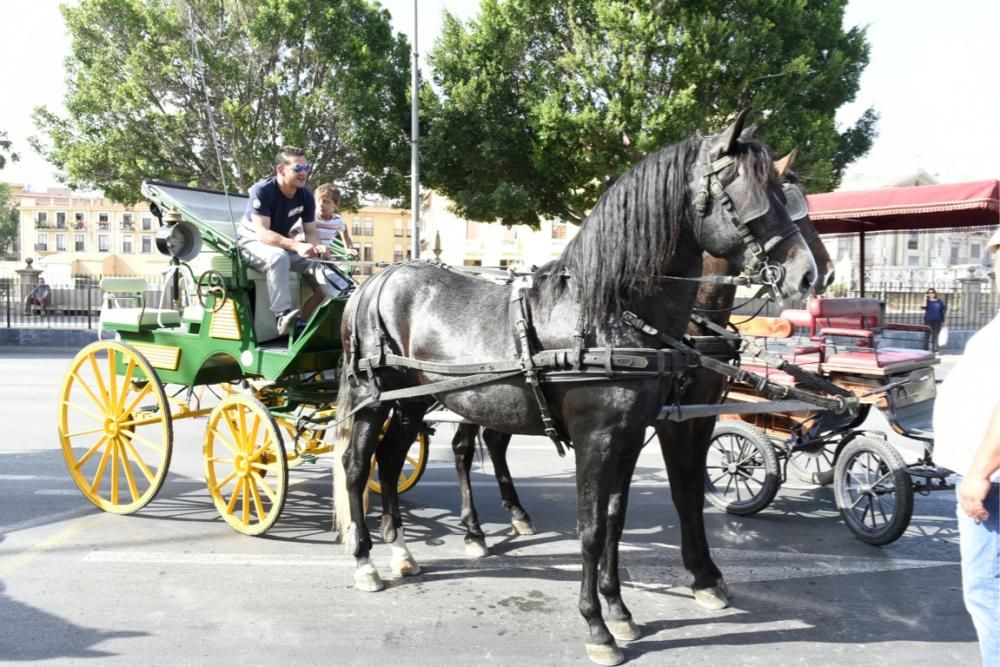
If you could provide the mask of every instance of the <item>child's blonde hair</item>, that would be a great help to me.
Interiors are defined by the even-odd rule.
[[[317,187],[314,192],[314,196],[317,201],[328,195],[331,198],[335,205],[339,206],[341,202],[341,191],[331,183],[324,183]]]

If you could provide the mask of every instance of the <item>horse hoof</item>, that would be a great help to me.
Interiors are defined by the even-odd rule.
[[[412,558],[406,558],[401,560],[392,562],[391,567],[394,573],[400,576],[415,576],[420,574],[421,569],[417,562]]]
[[[624,653],[616,644],[593,644],[587,643],[585,646],[588,657],[591,661],[599,665],[612,666],[621,664],[624,660]]]
[[[526,520],[512,519],[512,526],[515,533],[522,536],[528,536],[536,534],[536,532],[530,520]]]
[[[638,625],[634,623],[630,618],[626,620],[606,620],[605,622],[609,631],[616,640],[626,642],[638,639],[641,635]]]
[[[703,608],[711,610],[721,610],[729,607],[729,599],[724,584],[715,587],[703,589],[693,589],[694,598],[697,604]]]
[[[464,543],[466,556],[473,559],[478,559],[486,557],[488,554],[488,550],[483,539],[469,539],[467,538]]]
[[[355,589],[366,592],[377,592],[383,590],[384,585],[376,569],[370,565],[357,570],[354,575]]]

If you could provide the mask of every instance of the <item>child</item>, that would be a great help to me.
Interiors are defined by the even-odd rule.
[[[339,234],[349,253],[353,255],[358,253],[352,246],[352,241],[346,224],[337,212],[339,206],[341,202],[341,191],[330,183],[325,183],[315,189],[314,194],[317,205],[317,209],[315,222],[321,243],[328,246]],[[293,237],[297,239],[304,239],[304,233],[301,225],[297,223],[291,230]]]

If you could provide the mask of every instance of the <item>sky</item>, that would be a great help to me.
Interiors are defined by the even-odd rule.
[[[870,153],[849,167],[841,187],[848,190],[880,186],[925,170],[942,183],[1000,177],[1000,86],[996,75],[1000,57],[1000,2],[991,0],[849,0],[845,18],[845,26],[867,25],[871,54],[856,101],[842,107],[836,119],[845,128],[871,105],[880,113],[879,134]],[[0,43],[0,89],[6,92],[0,104],[0,131],[6,131],[22,159],[0,171],[0,180],[28,184],[37,189],[58,185],[54,169],[30,149],[26,139],[36,133],[30,116],[34,107],[42,105],[61,110],[63,97],[63,60],[69,48],[57,0],[34,0],[4,14],[6,28]],[[474,0],[418,0],[418,42],[421,63],[426,73],[426,56],[440,32],[442,11],[446,9],[463,21],[475,17],[478,5]],[[414,0],[382,0],[393,17],[394,28],[412,38]]]

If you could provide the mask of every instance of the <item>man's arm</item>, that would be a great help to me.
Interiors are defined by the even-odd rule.
[[[250,215],[257,232],[258,240],[267,245],[278,247],[297,253],[304,256],[302,252],[307,252],[312,249],[312,245],[289,238],[270,229],[270,217],[254,213]]]
[[[991,487],[990,477],[1000,469],[1000,402],[994,408],[984,439],[975,453],[971,466],[959,486],[958,495],[962,511],[975,520],[984,521],[990,516],[983,503]]]

